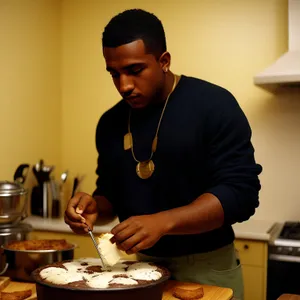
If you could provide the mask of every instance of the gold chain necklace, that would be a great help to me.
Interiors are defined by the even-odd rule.
[[[153,155],[155,152],[157,148],[158,138],[158,134],[163,116],[170,96],[174,90],[180,78],[181,77],[174,74],[174,82],[171,91],[168,95],[163,108],[158,124],[154,138],[152,143],[151,154],[148,160],[142,161],[140,161],[136,158],[133,147],[133,141],[132,134],[130,129],[131,117],[131,109],[129,113],[128,124],[128,132],[124,137],[124,150],[132,149],[131,150],[132,155],[133,159],[137,162],[136,168],[136,172],[138,176],[142,179],[148,179],[153,174],[155,167],[154,163],[152,159]]]

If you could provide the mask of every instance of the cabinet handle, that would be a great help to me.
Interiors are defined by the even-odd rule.
[[[245,251],[246,250],[250,248],[249,247],[246,243],[244,246]]]

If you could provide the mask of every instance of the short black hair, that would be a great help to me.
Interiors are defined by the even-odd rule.
[[[166,39],[163,26],[160,20],[153,14],[141,9],[129,9],[113,17],[107,25],[104,30],[102,38],[102,47],[110,47],[114,48],[140,39],[143,40],[147,53],[150,53],[154,55],[158,58],[166,51]]]

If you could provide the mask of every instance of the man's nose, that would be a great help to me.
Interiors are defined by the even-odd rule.
[[[119,90],[120,94],[124,97],[128,97],[132,92],[134,89],[134,85],[132,79],[130,77],[125,75],[121,75],[120,78],[120,83]]]

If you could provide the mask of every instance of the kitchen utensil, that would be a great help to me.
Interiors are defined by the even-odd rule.
[[[31,197],[31,214],[34,215],[43,217],[43,188],[41,185],[37,185],[32,188]]]
[[[76,177],[75,176],[72,190],[71,197],[72,198],[73,198],[76,192],[76,190],[78,186],[78,178]]]
[[[20,183],[24,185],[27,175],[29,168],[29,164],[22,164],[18,166],[14,174],[14,181]]]
[[[38,172],[41,170],[44,164],[44,162],[41,158],[40,161],[37,163],[36,164],[34,167],[34,169]]]
[[[83,300],[87,299],[92,300],[118,300],[122,299],[139,300],[161,300],[162,298],[163,290],[168,279],[170,275],[169,273],[165,275],[160,279],[147,285],[135,285],[126,287],[103,289],[79,288],[69,287],[66,285],[59,286],[47,283],[40,278],[39,273],[41,268],[34,270],[32,276],[36,282],[37,294],[39,300],[67,299],[78,300]]]
[[[44,163],[42,159],[37,163],[35,164],[33,168],[33,172],[36,178],[39,185],[42,185],[43,181],[43,177],[42,179],[40,173],[44,164]]]
[[[68,170],[67,170],[63,172],[60,177],[61,179],[62,184],[64,184],[66,182],[68,175]]]
[[[73,187],[72,191],[72,195],[71,199],[73,197],[78,190],[80,185],[85,177],[85,175],[80,175],[82,176],[76,176],[74,179]]]
[[[52,206],[50,192],[50,184],[49,186],[51,172],[53,171],[55,167],[50,165],[45,165],[43,160],[40,160],[33,168],[33,172],[36,178],[38,183],[38,188],[34,187],[32,192],[31,203],[31,211],[33,215],[38,215],[44,217],[44,218],[51,217],[51,210]]]
[[[46,218],[51,218],[52,214],[53,198],[51,188],[51,181],[47,181],[43,183],[43,217]]]
[[[51,216],[52,218],[56,218],[60,217],[60,193],[58,185],[54,178],[51,178],[50,182],[52,203],[51,212]]]
[[[21,220],[27,217],[27,190],[20,183],[14,182],[4,181],[0,181],[0,225],[7,224],[17,223]]]
[[[96,241],[92,231],[88,225],[87,224],[88,228],[88,232],[92,240],[97,252],[102,264],[102,268],[105,270],[106,267],[102,256],[100,251],[99,250],[98,245]]]
[[[79,214],[80,217],[82,221],[86,224],[88,229],[88,233],[90,236],[92,240],[93,244],[95,247],[98,255],[100,259],[102,264],[102,268],[105,269],[106,267],[102,256],[100,251],[99,250],[98,245],[96,241],[92,231],[88,224],[85,222],[85,218],[83,217]]]
[[[72,260],[74,256],[74,250],[76,246],[72,243],[73,247],[69,249],[59,250],[16,250],[7,248],[7,245],[1,246],[5,259],[6,264],[0,275],[4,274],[15,280],[31,282],[33,281],[31,274],[34,270],[45,265],[66,260]]]
[[[46,182],[50,181],[50,175],[52,171],[53,171],[55,167],[52,165],[45,165],[43,160],[40,160],[33,168],[33,172],[36,178],[39,185],[43,185],[44,182]]]

